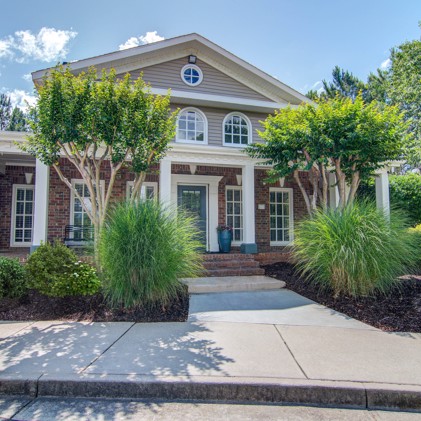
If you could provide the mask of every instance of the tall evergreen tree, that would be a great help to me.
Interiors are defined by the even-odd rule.
[[[18,107],[14,107],[8,124],[6,128],[6,130],[11,131],[29,131],[29,125],[27,119],[27,115],[19,108]]]
[[[11,101],[10,97],[5,94],[0,94],[0,130],[6,130],[10,120],[12,112],[12,108]]]

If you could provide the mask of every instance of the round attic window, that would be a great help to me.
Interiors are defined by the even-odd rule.
[[[201,70],[198,66],[190,64],[188,64],[182,68],[181,73],[181,77],[184,83],[185,83],[190,86],[196,86],[200,84],[202,82],[203,78],[203,74]]]

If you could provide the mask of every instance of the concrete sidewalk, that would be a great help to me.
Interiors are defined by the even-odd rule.
[[[378,330],[324,326],[299,326],[258,323],[193,321],[185,323],[72,323],[71,322],[0,323],[0,393],[35,396],[61,396],[110,397],[286,402],[366,408],[384,408],[421,409],[421,334],[387,334]]]

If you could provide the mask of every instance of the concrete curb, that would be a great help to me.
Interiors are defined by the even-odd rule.
[[[47,396],[64,397],[115,398],[130,398],[134,399],[149,398],[175,400],[223,401],[257,402],[299,404],[370,409],[421,410],[421,386],[380,384],[312,380],[239,378],[179,377],[157,378],[144,376],[108,375],[83,375],[72,374],[63,376],[44,375],[39,379],[24,378],[0,377],[0,394],[17,395],[25,395],[33,397]]]

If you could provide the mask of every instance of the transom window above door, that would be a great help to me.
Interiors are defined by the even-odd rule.
[[[177,130],[176,141],[186,143],[196,143],[207,144],[207,121],[205,116],[202,112],[197,109],[193,108],[187,108],[180,111],[177,121]]]
[[[240,113],[234,112],[236,113],[231,113],[226,116],[223,123],[223,141],[224,145],[241,147],[246,145],[250,143],[251,128],[251,124],[247,117]]]

